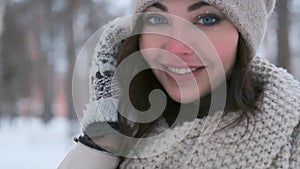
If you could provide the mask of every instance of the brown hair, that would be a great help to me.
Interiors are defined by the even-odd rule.
[[[262,85],[254,82],[253,75],[249,68],[252,57],[249,53],[249,51],[245,44],[244,40],[241,37],[239,40],[237,58],[235,64],[231,73],[226,80],[227,88],[226,102],[224,110],[225,114],[229,112],[236,111],[240,112],[239,118],[229,125],[232,126],[236,125],[246,119],[248,122],[249,116],[255,116],[254,112],[259,109],[256,104],[262,93]],[[158,81],[157,79],[150,69],[143,71],[136,75],[130,83],[129,93],[122,93],[119,104],[119,109],[127,113],[134,113],[139,119],[139,113],[128,108],[128,104],[132,104],[137,111],[144,111],[150,108],[150,104],[148,99],[149,93],[155,89],[159,89],[164,92],[167,97],[167,103],[166,108],[162,114],[169,125],[173,124],[176,118],[181,106],[191,106],[188,104],[182,104],[175,101],[170,98],[165,90]],[[118,117],[120,130],[125,135],[133,137],[142,137],[147,130],[155,122],[147,123],[137,123],[129,120],[119,113]],[[118,55],[117,59],[118,65],[131,54],[139,51],[139,42],[140,34],[129,37],[125,40]],[[117,75],[121,88],[127,79],[123,77],[127,77],[137,66],[143,66],[147,64],[146,62],[140,54],[134,56],[139,64],[131,63],[123,68]],[[211,95],[210,94],[200,99],[202,103],[207,101],[207,104],[200,106],[199,112],[197,117],[200,118],[208,114],[210,103]],[[138,32],[143,28],[137,26],[133,32]],[[125,98],[130,98],[129,100]]]

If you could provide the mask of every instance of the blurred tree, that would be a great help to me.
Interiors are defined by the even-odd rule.
[[[290,0],[279,0],[277,5],[278,21],[278,66],[282,67],[286,69],[290,72],[291,72],[290,55],[289,32],[290,34],[290,19],[289,14],[290,12],[288,7]]]
[[[64,110],[70,119],[77,119],[72,100],[72,81],[74,65],[79,51],[89,37],[111,19],[116,18],[109,11],[111,2],[102,0],[26,0],[16,1],[0,0],[0,102],[0,112],[14,116],[18,115],[18,109],[24,105],[29,107],[29,112],[42,118],[45,122],[50,120],[56,113],[56,104],[63,104],[69,110]],[[58,97],[66,100],[57,102]],[[3,29],[2,37],[1,35],[2,25]],[[2,14],[3,16],[3,26],[2,24]]]
[[[298,66],[300,62],[300,54],[299,56],[300,50],[299,46],[300,42],[300,21],[299,23],[300,17],[300,10],[299,12],[300,5],[300,1],[298,0],[290,0],[290,9],[289,7],[290,14],[289,19],[290,17],[291,24],[290,29],[291,27],[290,35],[290,39],[291,51],[291,55],[293,60],[291,61],[291,65],[293,73],[296,77],[299,81],[300,79],[300,67]]]
[[[6,1],[0,1],[0,119],[4,113],[2,112],[4,112],[3,107],[4,107],[3,100],[4,102],[3,95],[3,80],[2,73],[3,75],[2,64],[3,64],[2,61],[1,49],[2,47],[1,42],[2,42],[1,38],[2,40],[3,24],[3,17],[5,13],[6,5]]]
[[[50,1],[30,0],[30,6],[31,6],[28,10],[32,11],[32,18],[31,23],[32,25],[30,31],[29,31],[32,43],[31,48],[33,52],[31,52],[31,56],[33,59],[33,64],[34,70],[32,74],[32,84],[35,88],[33,92],[36,90],[40,93],[43,107],[42,111],[40,115],[44,122],[48,122],[53,116],[53,104],[54,92],[53,83],[55,83],[53,80],[54,74],[53,65],[50,60],[49,52],[52,49],[50,44],[48,43],[50,39],[48,39],[51,26],[52,23],[48,20],[49,15],[49,11]],[[35,93],[32,93],[33,96]]]
[[[6,7],[6,11],[4,17],[4,27],[3,34],[1,39],[2,51],[1,49],[2,65],[2,69],[3,91],[2,96],[4,97],[2,102],[4,111],[11,116],[15,116],[18,114],[16,104],[19,98],[27,98],[30,94],[30,85],[28,80],[30,75],[31,69],[32,71],[28,52],[26,48],[25,32],[29,25],[25,22],[29,19],[30,15],[27,9],[28,7],[26,3],[14,6],[9,2]]]
[[[68,5],[66,9],[66,22],[67,20],[66,29],[68,30],[67,33],[67,38],[68,42],[67,51],[68,64],[67,77],[66,89],[68,101],[68,115],[69,119],[77,119],[76,113],[74,108],[72,94],[72,80],[74,67],[76,59],[75,48],[74,40],[73,21],[73,17],[78,7],[78,0],[68,0]]]

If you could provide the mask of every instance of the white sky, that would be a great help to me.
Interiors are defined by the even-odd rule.
[[[112,14],[117,14],[121,11],[124,10],[125,14],[129,14],[131,10],[132,6],[132,4],[133,0],[121,0],[117,1],[117,2],[116,4],[116,0],[111,0],[109,1],[111,5],[110,8],[111,8],[110,10]]]

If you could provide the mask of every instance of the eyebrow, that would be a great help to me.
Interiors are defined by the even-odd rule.
[[[187,11],[190,12],[197,10],[204,6],[210,6],[208,3],[201,1],[199,2],[198,2],[190,6],[189,6]]]
[[[197,10],[204,6],[210,6],[208,3],[201,1],[199,2],[198,2],[188,7],[187,11],[190,12]],[[154,7],[159,9],[165,12],[168,12],[168,8],[164,5],[160,3],[156,2],[158,3],[155,3],[149,7]]]
[[[166,6],[161,4],[162,3],[155,3],[149,7],[154,7],[159,9],[165,12],[169,11],[168,10]]]

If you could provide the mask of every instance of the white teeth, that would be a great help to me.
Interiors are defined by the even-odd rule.
[[[191,73],[191,72],[196,70],[196,68],[180,68],[168,67],[168,70],[173,73],[180,74],[184,74]]]

